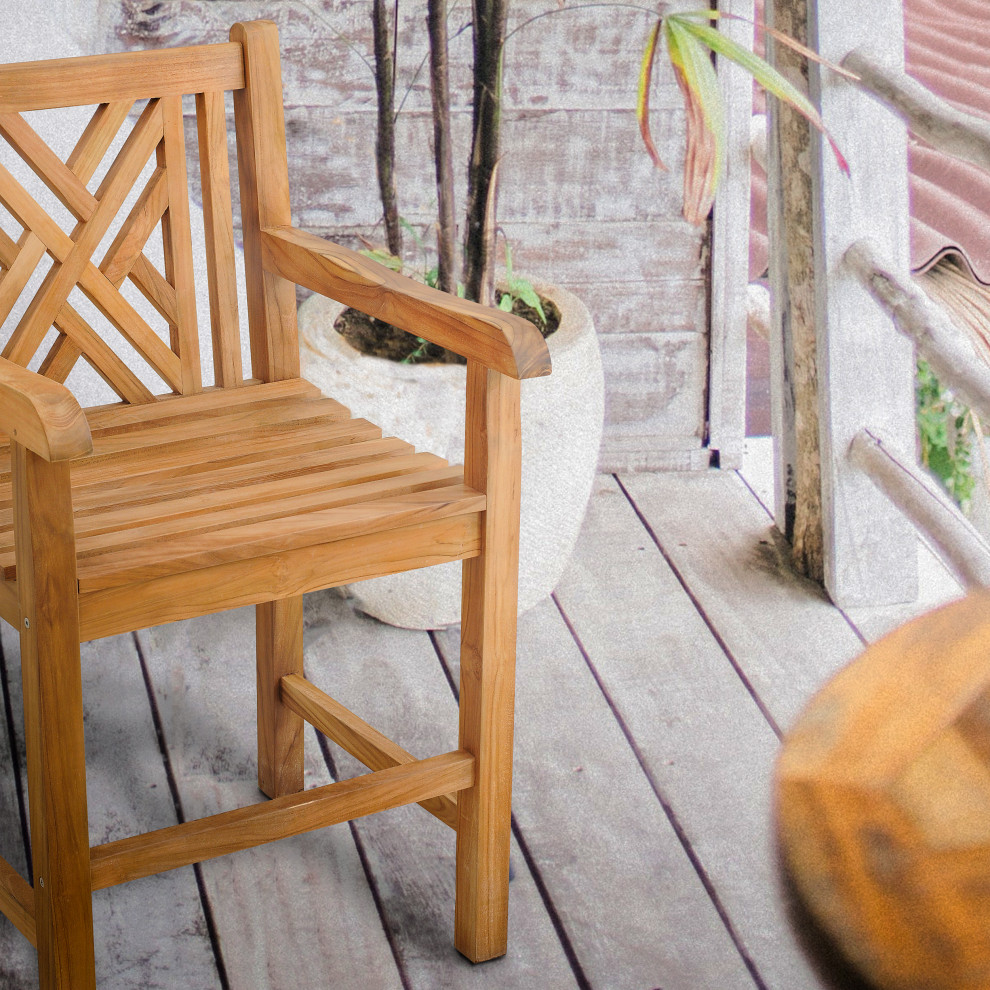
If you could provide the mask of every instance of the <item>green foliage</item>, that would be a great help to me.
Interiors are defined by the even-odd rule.
[[[516,275],[513,270],[512,255],[510,246],[506,240],[505,248],[506,259],[505,289],[499,293],[498,308],[506,312],[511,312],[516,299],[520,299],[537,313],[545,325],[547,318],[538,295],[531,282]]]
[[[941,386],[927,362],[919,359],[917,367],[916,388],[916,415],[919,437],[921,462],[937,479],[964,511],[968,509],[975,483],[973,472],[973,422],[969,409],[958,400],[951,391]]]

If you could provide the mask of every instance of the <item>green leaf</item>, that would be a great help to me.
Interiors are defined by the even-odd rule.
[[[808,99],[780,73],[759,56],[709,25],[699,23],[683,15],[670,15],[667,19],[668,24],[673,22],[685,32],[696,38],[712,50],[742,67],[769,93],[793,108],[807,118],[811,124],[823,134],[830,145],[841,170],[849,175],[848,164],[834,140],[825,127],[820,115]]]
[[[513,305],[513,299],[510,293],[506,292],[501,295],[498,304],[499,309],[506,312],[511,312]]]
[[[383,248],[379,249],[364,249],[359,252],[361,255],[379,263],[393,271],[397,272],[401,272],[403,267],[402,259],[393,254],[386,249]]]
[[[662,18],[653,26],[646,45],[641,62],[638,84],[637,104],[636,111],[642,140],[651,159],[657,168],[666,171],[667,167],[660,158],[652,138],[649,122],[649,96],[654,65],[662,23]]]

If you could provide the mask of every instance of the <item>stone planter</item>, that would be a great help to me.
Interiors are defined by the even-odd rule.
[[[562,315],[560,328],[547,339],[553,365],[552,376],[522,382],[522,485],[519,595],[520,614],[550,594],[560,578],[577,539],[596,470],[604,416],[603,375],[596,333],[588,310],[575,296],[559,287],[537,284],[537,292],[557,303]],[[337,334],[332,325],[341,308],[338,303],[313,295],[298,310],[303,375],[353,412],[381,426],[385,435],[396,435],[455,464],[463,462],[466,376],[464,365],[406,365],[358,353]],[[348,586],[360,610],[390,624],[419,630],[438,628],[459,622],[461,564],[451,563],[371,580]]]

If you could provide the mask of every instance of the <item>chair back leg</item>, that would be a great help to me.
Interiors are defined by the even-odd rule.
[[[455,945],[462,954],[476,963],[505,954],[507,946],[509,864],[518,562],[520,471],[519,383],[471,361],[468,368],[467,433],[465,456],[465,482],[486,494],[481,556],[466,560],[463,566],[460,673],[460,748],[476,756],[475,786],[459,792],[456,866]]]
[[[68,467],[64,462],[50,463],[19,445],[13,444],[13,475],[17,585],[21,608],[20,634],[36,926],[41,990],[95,990],[92,896],[89,846],[75,550]]]
[[[258,706],[258,760],[259,788],[269,797],[274,798],[300,791],[304,788],[304,720],[282,703],[280,681],[283,676],[291,674],[303,676],[303,595],[297,595],[290,598],[256,605],[257,694]]]

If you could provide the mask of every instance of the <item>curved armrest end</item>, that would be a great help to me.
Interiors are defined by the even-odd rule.
[[[91,434],[87,419],[76,399],[65,386],[0,357],[0,430],[7,432],[12,440],[23,445],[48,461],[68,460],[91,453],[93,448]]]
[[[352,250],[291,227],[264,227],[261,234],[265,267],[291,281],[350,306],[515,379],[544,376],[551,373],[550,353],[541,334],[530,322],[515,315],[453,296],[398,274]]]

